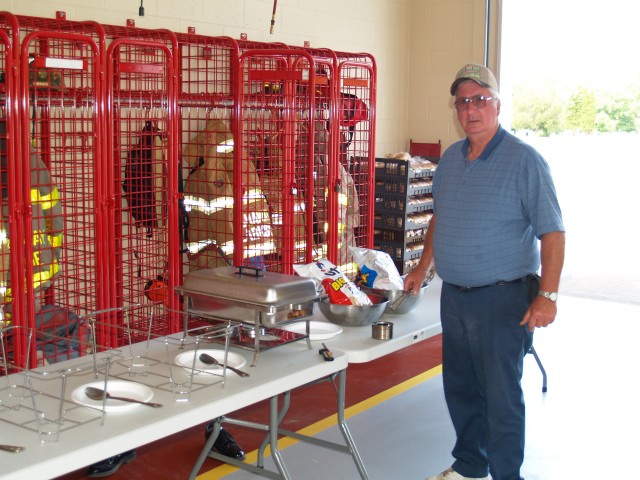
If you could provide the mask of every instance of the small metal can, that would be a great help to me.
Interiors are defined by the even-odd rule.
[[[372,338],[380,340],[390,340],[393,336],[393,323],[385,321],[380,321],[372,323]]]

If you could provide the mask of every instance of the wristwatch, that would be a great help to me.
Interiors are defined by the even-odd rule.
[[[558,293],[556,292],[539,291],[538,295],[542,296],[548,299],[553,302],[556,302],[558,297]]]

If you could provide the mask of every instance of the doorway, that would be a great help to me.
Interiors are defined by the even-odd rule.
[[[633,213],[635,202],[633,193],[640,178],[640,162],[636,159],[640,146],[640,120],[634,125],[625,124],[624,116],[615,113],[615,108],[627,108],[629,118],[640,118],[640,66],[624,57],[625,52],[635,44],[633,23],[640,8],[623,0],[610,0],[598,8],[586,8],[581,0],[502,0],[500,77],[502,106],[501,123],[540,151],[550,165],[560,200],[567,232],[566,256],[561,287],[562,294],[626,303],[640,304],[640,279],[637,273],[640,261],[635,235],[636,227]],[[576,116],[576,101],[586,98],[591,99],[594,117],[583,123]],[[561,123],[545,132],[541,127],[546,119],[522,121],[523,108],[530,114],[537,108],[541,118],[546,114]]]

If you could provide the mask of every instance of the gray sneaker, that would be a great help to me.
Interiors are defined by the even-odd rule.
[[[437,475],[429,477],[425,480],[490,480],[490,476],[480,477],[465,477],[456,472],[453,468],[449,468]]]

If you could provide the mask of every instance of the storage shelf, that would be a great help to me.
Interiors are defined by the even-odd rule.
[[[436,165],[429,161],[422,159],[407,160],[388,158],[376,158],[376,174],[374,224],[374,249],[384,251],[390,255],[401,274],[409,273],[417,264],[422,254],[424,240],[428,226],[433,214],[432,179]]]

